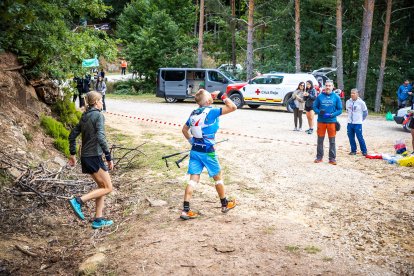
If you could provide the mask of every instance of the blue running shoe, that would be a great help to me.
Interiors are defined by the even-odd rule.
[[[69,200],[70,205],[76,216],[82,220],[85,220],[84,214],[82,213],[81,208],[81,204],[79,204],[76,200],[76,198],[72,198],[74,199]]]
[[[92,228],[95,229],[99,229],[104,227],[108,227],[112,225],[113,225],[113,221],[111,220],[107,220],[103,219],[97,220],[95,219],[92,223]]]

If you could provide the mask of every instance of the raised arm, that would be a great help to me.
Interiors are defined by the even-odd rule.
[[[222,93],[222,96],[220,92],[221,91],[215,91],[211,93],[213,98],[214,99],[218,97],[219,96],[225,105],[226,106],[222,108],[222,115],[224,115],[232,112],[238,109],[237,108],[237,107],[230,98],[228,98],[226,93]]]

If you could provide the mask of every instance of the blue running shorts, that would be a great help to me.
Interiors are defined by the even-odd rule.
[[[193,175],[200,175],[202,172],[205,166],[207,170],[210,177],[216,176],[220,173],[221,169],[216,153],[214,152],[207,153],[194,151],[192,151],[194,150],[190,151],[190,159],[188,169],[188,174]]]

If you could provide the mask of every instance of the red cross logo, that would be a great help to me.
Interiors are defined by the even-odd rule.
[[[254,92],[258,95],[260,94],[260,90],[258,89]]]

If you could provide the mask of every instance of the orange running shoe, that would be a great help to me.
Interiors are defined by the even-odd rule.
[[[228,200],[227,205],[227,206],[222,207],[222,210],[220,210],[224,213],[228,213],[227,212],[232,209],[236,206],[236,200],[234,199],[230,199],[232,200]]]
[[[199,215],[196,213],[190,210],[188,212],[182,211],[181,215],[180,216],[181,219],[186,220],[197,218]]]

